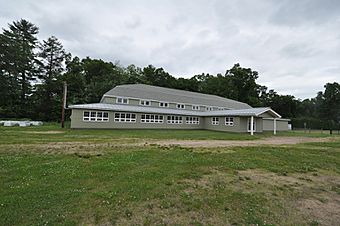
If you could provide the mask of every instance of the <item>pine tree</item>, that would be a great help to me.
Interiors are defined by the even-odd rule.
[[[3,29],[3,33],[0,36],[0,57],[2,74],[7,77],[8,80],[12,81],[14,80],[20,88],[20,93],[17,99],[19,99],[20,111],[19,116],[24,116],[26,112],[27,97],[30,93],[31,89],[31,82],[36,79],[37,70],[36,57],[34,50],[37,45],[37,40],[36,36],[38,33],[38,27],[23,18],[19,21],[14,21],[13,24],[9,24],[9,29]],[[17,88],[15,84],[13,87]]]
[[[59,112],[60,108],[61,94],[62,88],[62,80],[61,76],[65,69],[65,61],[68,56],[65,51],[61,43],[56,37],[52,36],[46,40],[39,46],[40,52],[38,53],[39,59],[39,66],[40,72],[38,76],[42,83],[36,86],[36,92],[34,98],[36,102],[36,112],[40,113],[40,118],[46,120],[54,120],[58,119]]]

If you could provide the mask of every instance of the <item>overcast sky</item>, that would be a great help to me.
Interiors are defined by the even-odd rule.
[[[54,1],[32,0],[0,0],[0,26],[6,28],[8,23],[24,18],[32,22],[40,28],[39,38],[44,39],[53,35],[60,39],[67,51],[80,57],[100,58],[107,61],[118,61],[124,66],[131,64],[143,67],[149,64],[163,68],[176,77],[191,77],[196,74],[205,73],[215,74],[220,73],[224,74],[226,69],[230,69],[236,63],[240,63],[242,67],[249,67],[259,72],[258,83],[276,91],[281,94],[291,94],[300,99],[314,97],[318,91],[323,90],[323,85],[327,82],[340,82],[340,0],[250,0],[246,1],[238,0],[118,0],[108,1],[62,0]]]

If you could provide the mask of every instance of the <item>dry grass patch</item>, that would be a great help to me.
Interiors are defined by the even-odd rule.
[[[10,144],[0,145],[0,153],[30,153],[53,154],[66,154],[85,153],[89,154],[94,155],[108,151],[113,151],[124,150],[124,148],[135,147],[140,147],[145,146],[145,142],[141,141],[136,141],[133,139],[125,139],[121,140],[115,140],[108,142],[99,143],[93,142],[52,142],[40,144]]]
[[[163,202],[159,200],[152,200],[127,208],[120,213],[121,217],[116,221],[116,225],[218,225],[231,225],[226,218],[221,218],[221,216],[218,212],[209,210],[209,205],[205,206],[205,208],[197,209],[192,209],[187,207],[183,204],[181,200],[176,199],[168,202]]]
[[[65,131],[55,130],[51,130],[47,131],[21,131],[22,133],[35,134],[60,134],[65,133]]]
[[[172,139],[155,141],[155,144],[162,145],[160,146],[176,145],[184,147],[203,148],[201,147],[207,148],[230,147],[240,147],[261,146],[267,145],[270,146],[274,146],[291,145],[310,142],[310,143],[315,142],[324,142],[335,141],[339,139],[337,138],[327,137],[323,138],[301,137],[286,137],[274,136],[272,137],[267,137],[263,139],[253,140],[176,140]]]
[[[275,211],[277,223],[285,221],[287,225],[292,224],[304,224],[307,222],[318,225],[337,225],[340,221],[340,198],[339,194],[340,182],[340,176],[326,171],[310,173],[296,173],[280,175],[262,170],[252,169],[241,171],[222,171],[214,169],[208,174],[204,175],[198,179],[186,179],[179,182],[187,185],[186,192],[195,196],[195,193],[200,193],[202,190],[208,193],[215,190],[222,189],[229,189],[235,192],[239,192],[248,193],[254,195],[262,195],[266,196],[268,203],[265,205]]]

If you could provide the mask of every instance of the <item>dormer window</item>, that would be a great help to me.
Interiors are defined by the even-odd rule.
[[[159,102],[159,107],[167,107],[165,108],[169,107],[169,103],[167,102]]]
[[[175,106],[179,109],[185,109],[185,105],[183,104],[178,104]]]
[[[117,96],[116,103],[119,104],[128,104],[128,98],[118,97]]]
[[[151,101],[147,100],[140,100],[140,105],[146,106],[150,106],[151,105]]]
[[[209,106],[207,106],[206,109],[206,111],[213,111],[213,107]]]
[[[200,110],[200,106],[198,105],[192,105],[192,110]]]

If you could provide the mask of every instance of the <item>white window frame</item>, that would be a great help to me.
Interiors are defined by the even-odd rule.
[[[109,122],[109,112],[103,111],[94,111],[87,110],[83,111],[83,121],[86,122]]]
[[[129,99],[125,97],[116,97],[116,103],[119,104],[129,104]]]
[[[167,124],[181,124],[183,123],[182,116],[174,115],[168,115],[167,118]]]
[[[219,117],[212,117],[211,120],[212,125],[219,125]]]
[[[177,103],[176,106],[177,109],[185,109],[185,104],[181,103]]]
[[[143,123],[158,123],[160,124],[164,122],[164,117],[163,115],[149,114],[142,114],[141,117],[140,122]]]
[[[151,101],[149,100],[140,100],[140,105],[145,106],[151,106]]]
[[[192,105],[192,110],[200,111],[198,110],[200,110],[200,106],[198,105]]]
[[[206,106],[206,111],[213,111],[213,107],[211,106]]]
[[[200,122],[199,117],[191,116],[186,116],[186,124],[197,124],[197,126]]]
[[[135,113],[125,112],[114,112],[114,122],[120,122],[131,123],[135,123],[136,121],[136,115]],[[118,118],[117,116],[118,114]]]
[[[225,125],[228,126],[234,126],[234,117],[225,117]]]
[[[169,103],[167,102],[159,102],[159,107],[169,108],[167,107],[169,107]]]

